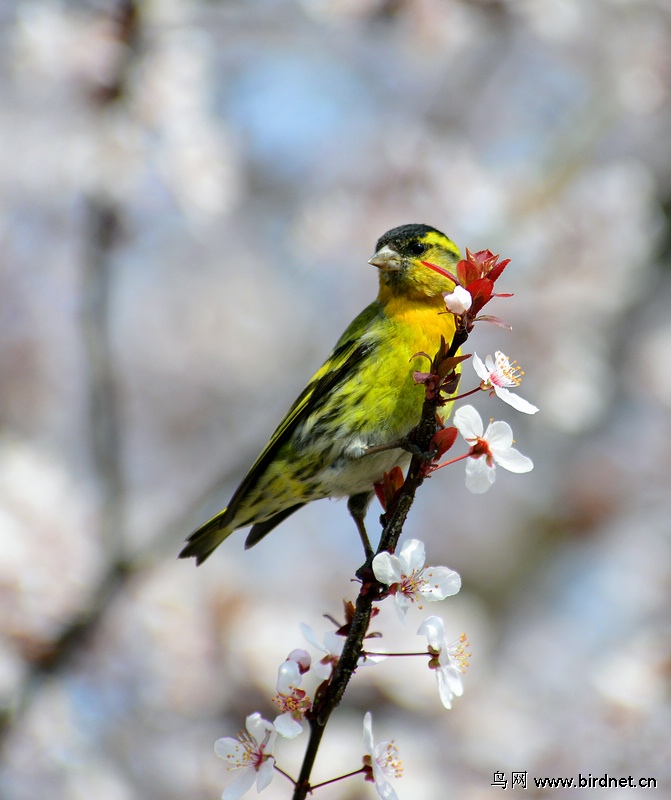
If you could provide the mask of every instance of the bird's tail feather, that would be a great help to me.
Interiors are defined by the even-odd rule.
[[[196,566],[205,561],[218,546],[223,541],[233,532],[234,528],[226,524],[225,516],[228,509],[224,509],[192,533],[187,539],[187,543],[180,553],[179,558],[196,557]]]
[[[300,508],[306,504],[301,502],[296,504],[277,513],[268,519],[262,522],[253,524],[250,532],[245,541],[245,549],[248,549],[256,544],[272,530],[284,520]]]

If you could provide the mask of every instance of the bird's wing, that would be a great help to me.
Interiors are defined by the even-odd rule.
[[[373,303],[358,316],[349,326],[324,364],[315,374],[303,391],[292,405],[234,494],[220,521],[221,526],[231,523],[240,504],[249,491],[254,487],[280,449],[290,438],[298,426],[327,402],[336,388],[341,385],[376,348],[375,342],[362,338],[362,333],[367,329],[369,324],[379,313],[378,303]]]

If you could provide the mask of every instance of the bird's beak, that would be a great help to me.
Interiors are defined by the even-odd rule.
[[[401,269],[401,258],[397,251],[393,250],[389,245],[385,245],[378,250],[368,263],[375,266],[384,271],[396,271]]]

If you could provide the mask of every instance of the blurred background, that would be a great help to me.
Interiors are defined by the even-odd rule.
[[[473,799],[501,796],[493,772],[527,772],[527,778],[609,776],[657,779],[657,797],[671,797],[671,492],[671,293],[669,215],[671,204],[671,8],[666,0],[1,0],[0,9],[0,665],[1,797],[10,800],[153,800],[216,798],[231,778],[212,750],[214,739],[235,734],[255,709],[272,718],[277,665],[302,641],[298,622],[308,622],[320,637],[357,589],[350,581],[362,555],[345,503],[321,501],[299,512],[250,553],[237,533],[201,568],[175,558],[187,533],[223,506],[283,414],[349,321],[376,295],[376,270],[366,263],[383,231],[406,222],[431,223],[471,250],[486,248],[512,259],[500,289],[516,294],[493,309],[514,326],[512,332],[480,324],[469,345],[482,356],[501,348],[527,372],[520,394],[542,408],[532,419],[482,395],[475,401],[483,416],[508,420],[536,470],[522,477],[503,473],[486,497],[467,493],[461,465],[437,474],[421,489],[404,534],[425,540],[430,564],[447,564],[463,576],[461,595],[412,615],[404,628],[387,609],[379,618],[380,650],[420,647],[416,629],[426,613],[439,613],[455,639],[465,629],[472,654],[463,697],[446,713],[425,664],[402,658],[358,673],[328,730],[313,778],[322,781],[360,766],[362,715],[372,708],[376,735],[400,746],[406,774],[394,787],[405,800],[438,792]],[[357,800],[375,796],[373,786],[352,779],[323,789],[318,797]],[[304,739],[280,748],[280,764],[296,774]],[[289,784],[279,775],[263,797],[289,798]],[[642,789],[619,788],[601,796],[638,797]]]

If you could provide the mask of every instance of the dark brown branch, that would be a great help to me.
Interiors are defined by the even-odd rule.
[[[350,680],[356,669],[362,654],[375,600],[380,598],[382,587],[372,574],[372,557],[356,573],[363,583],[356,602],[355,610],[342,654],[337,663],[324,695],[315,703],[310,716],[310,735],[300,774],[294,791],[293,800],[304,800],[311,791],[310,777],[327,723],[331,714],[340,702]],[[412,458],[405,481],[392,508],[387,513],[376,554],[384,551],[395,552],[406,519],[418,489],[424,481],[432,438],[437,430],[436,414],[441,403],[440,392],[425,399],[420,421],[409,437],[416,449]],[[468,332],[464,329],[458,329],[444,357],[451,357],[456,354],[468,338]]]

